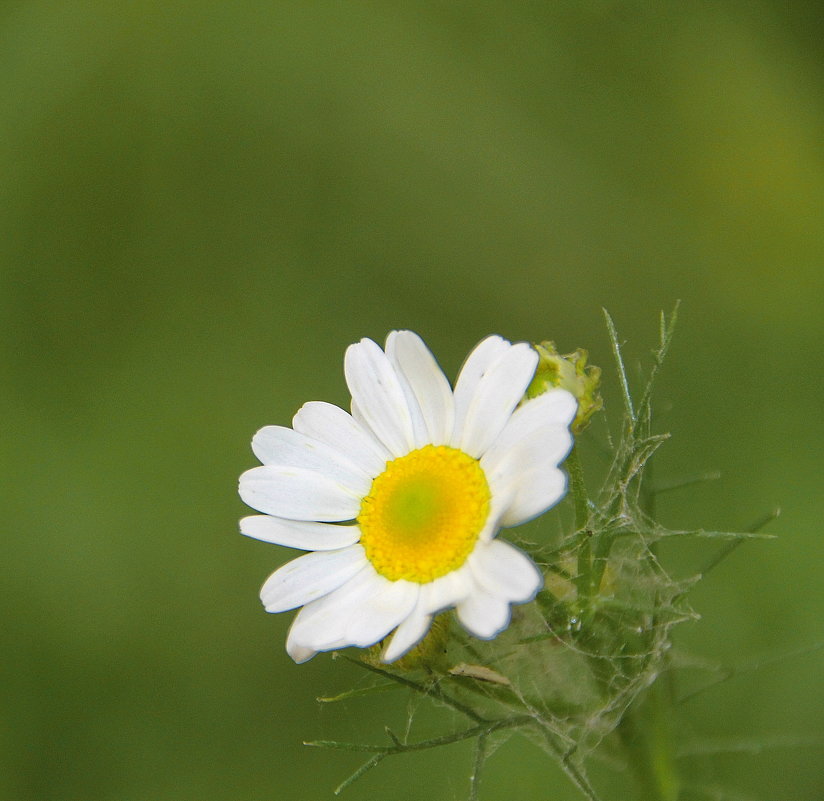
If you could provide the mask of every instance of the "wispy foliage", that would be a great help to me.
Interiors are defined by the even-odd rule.
[[[459,625],[451,626],[445,652],[418,663],[380,666],[367,655],[348,659],[376,676],[375,692],[397,685],[450,710],[467,723],[439,736],[418,741],[399,737],[387,728],[385,743],[369,744],[317,741],[310,745],[363,752],[371,756],[335,792],[340,792],[387,757],[473,739],[475,746],[468,798],[478,800],[484,762],[502,740],[516,733],[529,737],[560,765],[584,799],[603,801],[588,776],[587,762],[607,737],[622,747],[624,759],[637,744],[639,720],[629,716],[646,692],[674,669],[671,652],[673,626],[696,617],[688,603],[689,590],[716,564],[745,540],[761,536],[756,525],[751,532],[669,529],[654,518],[654,498],[659,493],[715,477],[710,473],[656,486],[648,480],[650,462],[669,436],[655,430],[652,409],[653,389],[673,338],[678,308],[669,316],[661,314],[657,345],[641,392],[633,395],[622,355],[622,345],[612,318],[604,311],[622,402],[620,430],[613,439],[609,467],[598,493],[588,495],[579,451],[575,447],[567,460],[574,522],[554,548],[519,543],[543,569],[546,584],[533,603],[514,609],[511,626],[491,642],[470,638]],[[684,580],[672,577],[658,560],[657,545],[662,539],[696,537],[720,540],[722,546],[700,572]],[[640,770],[639,779],[650,798],[677,799],[677,780],[654,782]]]

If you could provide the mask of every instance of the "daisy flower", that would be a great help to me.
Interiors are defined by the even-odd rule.
[[[539,570],[523,552],[495,537],[499,528],[519,525],[551,508],[566,492],[566,477],[558,467],[573,443],[569,428],[577,409],[572,394],[559,388],[521,404],[536,368],[539,354],[527,343],[512,344],[499,336],[486,337],[469,355],[453,389],[421,337],[409,331],[390,332],[384,349],[368,338],[350,346],[345,353],[345,376],[352,398],[351,413],[325,402],[308,402],[295,415],[292,428],[268,425],[255,434],[251,448],[263,465],[249,470],[240,477],[239,493],[245,503],[262,513],[241,520],[241,533],[260,540],[308,551],[271,574],[261,589],[261,599],[267,612],[281,612],[301,607],[288,633],[286,651],[299,664],[320,652],[351,646],[369,647],[395,632],[381,656],[386,663],[397,660],[425,636],[436,613],[454,606],[460,623],[474,636],[490,640],[509,624],[510,604],[531,601],[544,581]]]

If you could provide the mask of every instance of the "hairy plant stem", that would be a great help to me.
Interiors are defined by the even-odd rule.
[[[591,602],[594,591],[593,578],[593,569],[591,534],[587,527],[589,519],[589,500],[584,480],[583,470],[577,445],[574,445],[566,461],[566,465],[570,479],[570,489],[573,499],[575,514],[575,526],[580,542],[578,549],[578,561],[576,574],[574,581],[576,586],[580,615],[582,619],[587,617],[591,608]]]
[[[575,522],[576,530],[581,531],[585,528],[589,517],[589,501],[585,484],[583,470],[577,445],[573,445],[565,463],[570,476],[570,481],[575,511]]]
[[[618,734],[626,752],[629,764],[642,792],[642,797],[648,801],[678,801],[680,794],[680,780],[676,763],[672,713],[673,709],[672,671],[665,671],[656,680],[641,699],[628,710],[618,727]]]
[[[629,762],[644,796],[651,801],[678,801],[680,794],[680,778],[676,760],[673,724],[676,695],[673,672],[669,668],[669,660],[665,659],[661,671],[647,690],[627,711],[618,728],[618,734],[626,750]],[[645,513],[652,517],[655,512],[655,493],[647,491],[644,486],[639,486],[639,493]],[[656,557],[656,543],[650,543],[651,558]],[[645,479],[650,480],[652,472],[649,465]]]
[[[678,801],[680,793],[680,780],[676,763],[673,724],[673,713],[675,698],[672,672],[665,667],[643,696],[628,709],[618,726],[617,733],[627,755],[627,759],[645,801]],[[577,574],[574,579],[576,587],[581,624],[585,629],[589,626],[595,613],[595,602],[602,579],[611,542],[609,537],[593,544],[590,526],[590,503],[585,484],[583,468],[577,447],[573,447],[566,461],[575,513],[575,525],[579,540],[577,562]],[[643,492],[638,486],[642,504],[648,514],[654,513],[654,493]],[[630,479],[633,453],[629,453],[620,469],[620,475]],[[627,413],[629,429],[634,428],[633,409],[628,401]],[[601,681],[599,664],[592,663],[593,674]]]

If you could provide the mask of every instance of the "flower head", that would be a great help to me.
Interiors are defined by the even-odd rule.
[[[381,658],[395,662],[425,636],[436,613],[455,606],[460,623],[476,637],[491,639],[509,624],[510,604],[530,601],[542,585],[541,573],[524,553],[495,536],[499,528],[518,525],[546,511],[564,495],[567,480],[558,466],[572,446],[569,425],[576,413],[576,400],[565,389],[553,389],[519,406],[535,372],[539,355],[527,343],[512,344],[498,336],[487,337],[469,355],[453,389],[421,338],[409,331],[390,332],[384,350],[367,338],[347,348],[344,373],[352,396],[351,414],[329,403],[308,402],[295,415],[292,428],[268,425],[254,436],[251,447],[262,464],[240,477],[240,498],[262,514],[242,519],[241,533],[261,540],[309,551],[272,573],[260,592],[269,613],[301,607],[288,634],[286,649],[295,661],[304,662],[320,651],[375,644],[395,631]]]

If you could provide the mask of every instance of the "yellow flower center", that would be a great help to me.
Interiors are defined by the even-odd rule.
[[[403,579],[420,583],[427,583],[460,567],[471,552],[488,517],[491,494],[484,473],[477,460],[460,450],[445,446],[428,445],[387,463],[385,470],[373,480],[369,494],[363,499],[357,521],[361,530],[361,541],[367,557],[378,572],[391,581]]]

